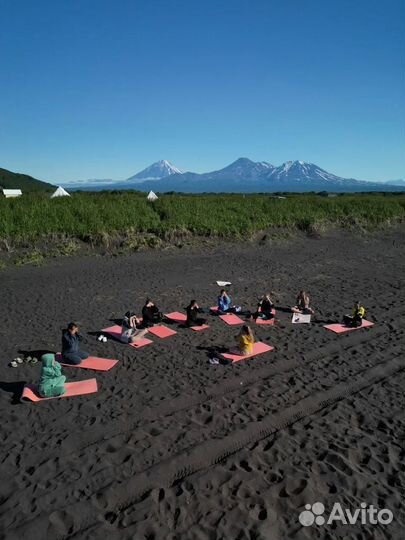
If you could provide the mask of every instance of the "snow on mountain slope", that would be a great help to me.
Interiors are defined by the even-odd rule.
[[[150,166],[146,168],[138,173],[132,176],[127,179],[128,182],[132,182],[150,180],[156,180],[164,178],[170,176],[174,174],[182,174],[182,171],[176,167],[166,160],[161,160],[154,163]]]
[[[289,182],[291,181],[305,183],[320,181],[322,181],[342,184],[350,180],[342,178],[328,172],[314,164],[301,161],[288,161],[270,171],[265,177],[272,181],[280,181]]]

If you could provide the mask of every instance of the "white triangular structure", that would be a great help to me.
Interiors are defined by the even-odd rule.
[[[59,186],[51,196],[51,198],[69,196],[70,198],[70,195],[63,187]]]
[[[232,283],[228,281],[216,281],[217,285],[221,287],[228,286],[230,286]]]
[[[147,200],[152,201],[154,201],[158,199],[158,196],[152,191],[151,190],[147,196]]]

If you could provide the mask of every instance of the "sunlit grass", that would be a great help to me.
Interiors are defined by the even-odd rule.
[[[271,227],[307,230],[331,226],[372,228],[403,220],[405,215],[405,196],[401,194],[356,194],[327,197],[312,194],[298,195],[288,195],[286,199],[279,199],[269,195],[163,195],[154,203],[148,202],[144,194],[133,192],[76,193],[69,198],[51,199],[45,194],[27,194],[17,199],[0,199],[0,238],[4,241],[32,241],[48,235],[63,235],[68,238],[85,239],[99,235],[150,233],[160,236],[175,232],[207,236],[221,236],[244,237]]]

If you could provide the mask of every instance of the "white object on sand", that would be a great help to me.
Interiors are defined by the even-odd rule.
[[[221,287],[227,286],[232,284],[231,282],[227,281],[216,281],[217,285]]]
[[[292,323],[294,324],[307,323],[311,323],[311,314],[304,314],[294,313],[292,317]]]

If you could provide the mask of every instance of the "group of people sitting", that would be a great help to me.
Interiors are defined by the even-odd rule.
[[[260,318],[268,320],[274,318],[275,307],[269,292],[263,295],[256,306],[256,310],[253,314],[249,311],[247,312],[243,312],[240,306],[234,305],[231,298],[225,289],[222,289],[217,300],[217,313],[221,314],[232,313],[237,313],[246,314],[253,317],[255,319]],[[302,289],[298,294],[296,300],[296,305],[291,308],[291,312],[305,314],[314,314],[314,310],[310,306],[310,299],[308,294]]]
[[[134,343],[145,335],[150,327],[161,322],[164,316],[153,302],[148,298],[143,306],[141,318],[131,311],[126,312],[122,321],[120,339],[124,343]],[[41,397],[55,397],[64,394],[66,377],[62,375],[60,363],[56,359],[54,354],[49,353],[42,356],[42,370],[38,389]],[[260,298],[254,312],[242,312],[241,308],[233,304],[232,299],[225,289],[222,289],[217,299],[217,314],[238,313],[251,317],[255,320],[260,319],[271,320],[275,314],[274,304],[269,293]],[[66,364],[77,365],[90,356],[86,352],[81,350],[80,345],[82,338],[77,323],[70,322],[62,333],[62,362]],[[229,352],[246,356],[252,353],[255,340],[254,334],[249,324],[244,324],[236,337],[236,348]],[[186,313],[186,327],[197,326],[206,324],[206,319],[200,316],[208,311],[200,307],[194,298],[185,309]],[[349,327],[361,327],[365,313],[365,309],[360,303],[356,301],[351,315],[344,315],[343,324]],[[314,310],[310,306],[310,297],[305,291],[300,291],[296,300],[296,305],[291,308],[292,313],[313,314]]]

